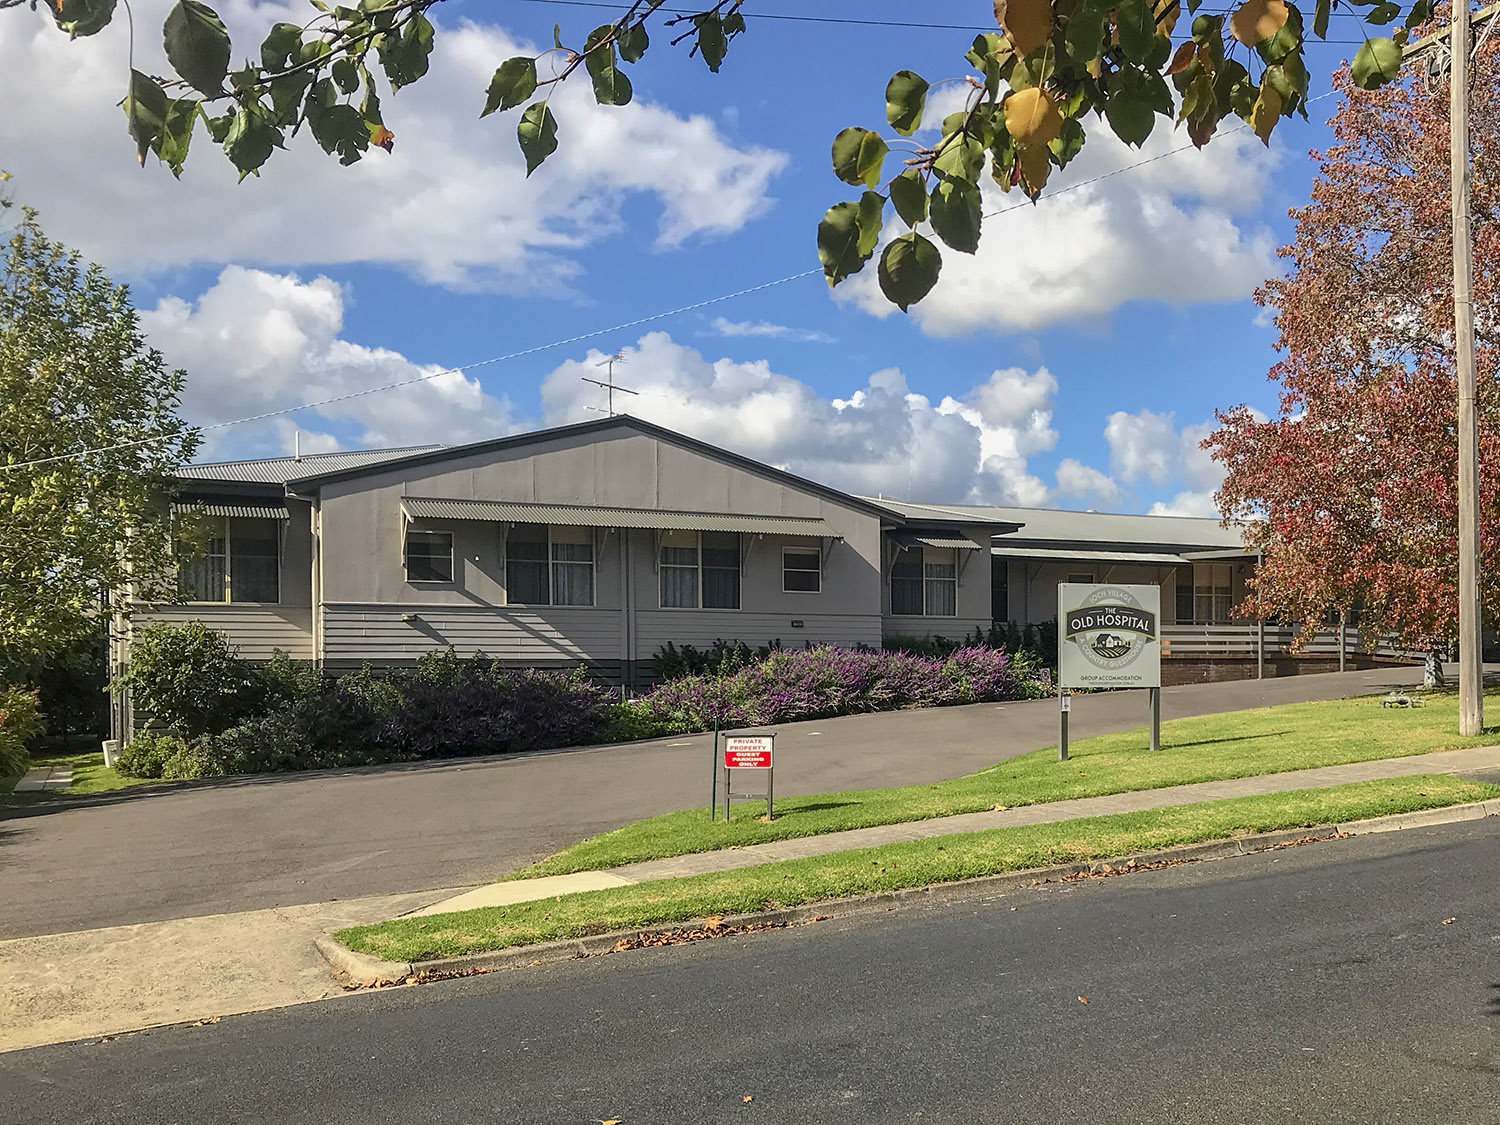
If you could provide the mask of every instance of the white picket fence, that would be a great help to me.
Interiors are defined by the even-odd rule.
[[[1220,655],[1256,656],[1262,643],[1260,625],[1162,625],[1163,655],[1181,656]],[[1347,655],[1370,654],[1385,658],[1418,661],[1425,655],[1399,647],[1389,635],[1378,638],[1373,650],[1367,650],[1359,628],[1350,626],[1342,629],[1331,627],[1319,632],[1299,654],[1309,656],[1337,656],[1341,650]],[[1292,627],[1265,625],[1264,630],[1264,652],[1267,657],[1283,655],[1289,652],[1297,631]]]

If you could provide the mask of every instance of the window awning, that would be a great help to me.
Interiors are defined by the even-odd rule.
[[[773,515],[713,513],[667,510],[540,504],[523,502],[402,497],[402,509],[411,520],[438,519],[614,528],[743,532],[839,538],[822,518]]]
[[[237,504],[181,502],[171,504],[171,514],[176,515],[190,513],[197,513],[217,517],[235,517],[286,520],[290,518],[288,510],[285,505],[271,504]]]
[[[981,543],[957,533],[942,531],[921,532],[913,531],[897,531],[892,533],[892,540],[903,548],[919,545],[937,548],[981,549],[989,547],[989,542]]]
[[[1176,566],[1186,564],[1183,555],[1164,553],[1117,551],[1103,549],[1064,549],[1015,546],[1004,540],[993,549],[996,555],[1003,557],[1044,560],[1101,562],[1110,563],[1129,563]]]

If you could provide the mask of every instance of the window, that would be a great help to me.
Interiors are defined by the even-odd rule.
[[[413,530],[408,527],[405,545],[405,563],[407,582],[453,582],[453,538],[451,533]]]
[[[1191,565],[1176,569],[1175,590],[1175,621],[1179,624],[1190,624],[1194,622],[1194,600],[1193,571]]]
[[[594,602],[594,546],[591,530],[583,528],[552,528],[551,533],[551,585],[552,604],[564,606],[592,606]]]
[[[741,574],[739,537],[736,533],[704,532],[701,536],[702,580],[702,604],[704,608],[739,610]]]
[[[281,521],[274,519],[220,517],[209,518],[205,550],[200,554],[185,544],[179,543],[179,587],[185,600],[192,602],[279,602],[279,588]]]
[[[991,556],[991,587],[992,621],[1004,622],[1009,620],[1008,594],[1008,572],[1009,562],[1005,557]]]
[[[736,534],[672,530],[664,532],[659,563],[661,604],[663,608],[682,608],[739,609],[741,581],[739,540]]]
[[[784,550],[783,585],[784,592],[819,593],[821,589],[821,553],[816,550],[796,548],[788,548]]]
[[[505,539],[506,577],[506,601],[511,604],[532,605],[545,605],[550,603],[549,578],[549,543],[547,526],[539,524],[519,524],[510,528]]]
[[[1232,588],[1232,565],[1227,563],[1194,563],[1193,572],[1194,622],[1199,623],[1227,623],[1230,619],[1230,611],[1233,603]]]
[[[912,547],[898,553],[891,574],[891,614],[896,615],[956,616],[957,568],[956,550],[952,548]]]
[[[594,602],[594,544],[591,530],[577,527],[550,527],[540,524],[518,524],[509,529],[505,543],[507,603],[524,605],[592,606]]]

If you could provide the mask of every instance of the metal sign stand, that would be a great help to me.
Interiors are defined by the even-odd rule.
[[[753,741],[764,741],[767,745],[764,765],[750,765],[733,767],[728,763],[735,750],[734,744],[742,740],[738,738],[726,738],[724,757],[724,816],[727,823],[730,818],[731,785],[732,769],[737,768],[764,771],[766,775],[766,789],[764,793],[741,793],[733,794],[741,799],[766,799],[766,820],[774,820],[773,802],[774,798],[774,734],[766,736],[758,736]]]
[[[1161,687],[1149,687],[1150,733],[1150,751],[1160,751],[1161,697]]]
[[[1059,761],[1066,761],[1069,757],[1069,720],[1071,700],[1071,690],[1063,687],[1059,692],[1060,709],[1059,716],[1060,727],[1059,740]]]
[[[711,821],[715,820],[717,801],[717,788],[719,763],[719,731],[718,720],[716,716],[713,732],[711,759],[711,796],[709,808]]]

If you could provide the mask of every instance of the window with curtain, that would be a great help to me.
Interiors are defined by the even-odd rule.
[[[405,563],[407,582],[452,582],[454,573],[453,558],[453,538],[451,533],[424,531],[408,528],[405,545]]]
[[[228,600],[228,537],[227,520],[223,517],[212,517],[205,551],[200,554],[194,552],[194,545],[183,542],[177,543],[179,588],[184,599],[191,602],[223,602]]]
[[[821,589],[821,552],[814,549],[798,549],[786,548],[783,554],[783,592],[800,592],[819,593]]]
[[[532,605],[550,605],[549,572],[549,542],[547,526],[539,524],[517,524],[510,528],[505,541],[506,600],[509,604]]]
[[[281,534],[280,521],[273,519],[245,519],[230,520],[229,557],[229,581],[230,601],[279,603],[280,538]]]
[[[594,602],[594,544],[590,528],[551,528],[551,552],[552,604],[563,606],[592,606]]]
[[[920,616],[923,612],[923,563],[921,547],[911,547],[897,552],[891,571],[891,614],[896,615],[909,615]]]
[[[1229,622],[1233,602],[1232,589],[1232,563],[1195,563],[1193,571],[1194,619],[1196,623],[1217,624]]]
[[[931,616],[956,616],[957,572],[956,548],[923,547],[925,614]]]
[[[739,537],[736,533],[718,532],[705,532],[701,534],[702,604],[704,608],[739,610],[740,606],[741,566]]]
[[[663,608],[697,608],[699,604],[700,559],[697,533],[688,531],[666,531],[663,535],[659,567],[661,604]]]

